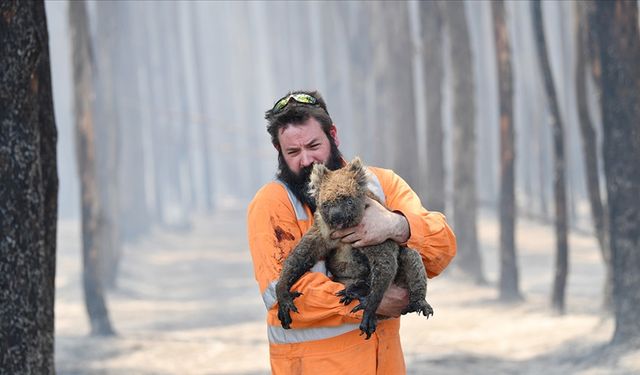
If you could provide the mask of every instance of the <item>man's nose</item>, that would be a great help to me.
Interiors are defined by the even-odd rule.
[[[315,162],[313,156],[306,152],[303,152],[301,156],[300,163],[302,168],[303,168],[307,167]]]

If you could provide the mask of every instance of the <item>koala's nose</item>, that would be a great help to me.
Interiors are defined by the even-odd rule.
[[[340,228],[344,226],[345,223],[347,218],[347,214],[340,208],[335,207],[329,210],[329,219],[330,225],[336,228],[340,227]]]

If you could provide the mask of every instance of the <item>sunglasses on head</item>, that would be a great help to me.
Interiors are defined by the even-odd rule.
[[[308,94],[300,93],[292,94],[286,96],[282,98],[277,101],[272,109],[273,114],[276,114],[280,112],[287,106],[291,99],[299,103],[304,104],[314,105],[318,103],[316,98]]]

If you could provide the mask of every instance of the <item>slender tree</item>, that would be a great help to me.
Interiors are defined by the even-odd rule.
[[[214,210],[215,184],[212,184],[213,172],[211,158],[211,150],[209,128],[212,125],[205,114],[206,93],[205,84],[201,79],[195,79],[196,89],[196,122],[202,157],[202,177],[206,212],[211,215]],[[200,40],[202,31],[200,25],[197,2],[190,2],[186,4],[190,12],[190,24],[189,39],[191,42],[194,55],[194,68],[196,76],[201,78],[204,70],[203,64],[204,58],[202,51],[203,47]]]
[[[166,26],[165,51],[175,51],[167,61],[169,78],[174,88],[173,95],[170,100],[170,110],[174,113],[172,128],[174,151],[174,157],[179,178],[178,177],[179,192],[178,201],[185,220],[193,210],[196,203],[194,163],[193,162],[193,148],[190,143],[192,123],[189,112],[186,76],[185,69],[185,57],[181,45],[181,19],[178,15],[180,5],[176,2],[168,2],[164,8],[166,21],[162,23]]]
[[[483,274],[481,258],[478,247],[476,220],[477,213],[476,190],[476,167],[475,124],[474,77],[472,65],[472,55],[464,3],[460,1],[451,1],[444,3],[447,31],[450,37],[450,50],[452,65],[452,79],[454,100],[453,109],[454,124],[453,135],[453,150],[461,150],[454,153],[453,170],[454,185],[453,216],[458,242],[459,259],[456,264],[470,277],[477,283],[484,283],[485,279]]]
[[[390,21],[385,7],[387,3],[380,1],[374,2],[366,2],[370,16],[369,33],[371,35],[372,49],[372,68],[374,100],[373,112],[373,116],[371,124],[371,132],[380,135],[374,138],[370,146],[374,149],[373,159],[368,163],[391,167],[388,156],[390,154],[389,143],[389,124],[393,123],[391,115],[393,111],[390,87],[392,83],[388,73],[393,69],[392,62],[388,48],[387,30],[382,25],[386,25]]]
[[[85,0],[70,2],[69,7],[69,19],[71,34],[72,55],[75,98],[76,144],[77,160],[81,186],[83,265],[83,280],[85,303],[91,327],[91,335],[110,335],[114,333],[111,325],[104,295],[102,272],[99,262],[102,258],[99,253],[104,250],[106,232],[103,205],[98,188],[98,177],[96,171],[96,160],[95,131],[93,121],[94,105],[93,100],[95,63],[93,58]]]
[[[166,106],[160,95],[166,90],[165,80],[157,78],[163,76],[160,71],[159,37],[156,29],[157,20],[155,16],[157,3],[147,2],[136,2],[137,11],[140,16],[139,21],[141,43],[140,41],[143,68],[139,70],[139,75],[143,89],[142,101],[144,112],[144,121],[151,150],[151,168],[149,172],[152,176],[151,190],[153,195],[153,203],[152,207],[154,223],[164,225],[168,210],[165,200],[167,193],[167,179],[165,166],[167,162],[166,141],[164,113]]]
[[[582,141],[586,182],[591,210],[591,216],[595,232],[606,269],[604,290],[603,307],[607,310],[613,309],[612,298],[613,276],[611,264],[611,254],[608,237],[608,223],[606,210],[600,190],[600,178],[598,170],[598,147],[595,130],[589,112],[586,83],[590,76],[586,76],[587,66],[594,64],[590,60],[588,35],[589,31],[588,13],[594,6],[593,2],[575,2],[576,51],[575,88]]]
[[[412,186],[419,190],[418,177],[414,164],[418,157],[414,98],[411,35],[409,27],[409,17],[407,4],[388,1],[372,2],[372,20],[371,27],[376,48],[374,48],[374,74],[376,78],[377,110],[377,123],[381,145],[386,162],[382,164],[393,169]]]
[[[0,372],[4,374],[54,374],[54,309],[58,183],[56,150],[57,136],[53,110],[47,26],[44,3],[40,1],[1,1],[0,7],[0,124]]]
[[[514,168],[515,151],[513,121],[513,84],[509,38],[505,20],[505,10],[504,1],[499,0],[491,3],[494,23],[494,33],[496,44],[496,57],[498,69],[499,84],[500,138],[500,158],[501,162],[500,175],[500,269],[499,298],[503,301],[516,301],[522,299],[519,288],[519,280],[515,240],[515,230],[516,212],[514,188],[515,173]]]
[[[118,113],[121,115],[118,122],[121,126],[122,138],[120,136],[122,160],[118,178],[118,193],[120,206],[119,213],[122,241],[131,241],[135,240],[148,232],[150,228],[149,209],[147,205],[147,183],[145,175],[149,161],[144,151],[144,113],[148,94],[143,93],[141,65],[144,50],[141,38],[140,22],[134,22],[138,5],[133,2],[122,2],[125,11],[121,12],[119,34],[130,36],[126,38],[119,38],[119,46],[117,55],[117,82],[119,87],[117,98]],[[117,273],[113,271],[110,282],[114,283]]]
[[[165,158],[166,164],[159,167],[166,170],[164,174],[167,194],[164,198],[172,209],[167,212],[164,223],[174,228],[181,229],[185,228],[189,225],[187,221],[188,202],[188,174],[187,169],[183,167],[185,154],[183,150],[184,118],[181,109],[181,86],[180,79],[177,75],[176,63],[179,57],[175,48],[174,27],[172,26],[175,22],[174,11],[174,2],[157,2],[154,6],[156,41],[159,54],[160,81],[164,81],[165,90],[158,93],[163,105],[160,109],[161,118],[164,123],[163,130],[165,134],[164,150],[160,151],[170,153]]]
[[[614,278],[613,295],[616,326],[612,342],[615,344],[633,342],[636,347],[640,346],[640,320],[637,315],[637,308],[640,304],[640,250],[640,181],[640,63],[640,34],[638,26],[638,6],[636,1],[617,1],[596,2],[595,22],[594,27],[597,33],[602,71],[601,87],[602,91],[601,101],[602,107],[604,135],[603,151],[609,207],[609,232]]]
[[[425,85],[425,91],[427,126],[427,149],[425,193],[424,197],[429,210],[445,212],[445,184],[446,178],[444,162],[444,135],[442,115],[442,109],[443,89],[442,85],[444,72],[443,61],[442,43],[443,13],[442,8],[444,4],[440,1],[424,1],[418,3],[420,13],[423,66]]]
[[[387,11],[388,13],[387,32],[389,51],[393,60],[391,75],[393,85],[389,87],[392,91],[393,116],[391,124],[384,124],[386,129],[392,130],[394,135],[389,138],[391,145],[391,153],[393,157],[391,167],[412,186],[420,191],[418,170],[413,166],[418,158],[417,125],[415,111],[413,60],[414,49],[411,40],[408,3],[389,2]]]
[[[120,229],[119,213],[118,174],[121,167],[121,131],[122,107],[117,104],[121,95],[121,80],[117,70],[120,58],[124,53],[120,48],[123,38],[118,37],[123,30],[120,24],[123,13],[124,2],[96,2],[96,43],[94,68],[93,73],[96,99],[94,109],[93,125],[96,139],[101,141],[94,143],[96,168],[95,172],[97,179],[97,192],[101,203],[101,230],[103,234],[95,239],[102,242],[98,254],[101,258],[99,264],[102,269],[100,274],[103,279],[103,286],[114,287],[122,248]]]
[[[535,38],[541,68],[544,79],[544,85],[550,109],[550,119],[553,136],[554,154],[554,186],[555,204],[556,256],[552,300],[552,306],[558,313],[564,313],[565,307],[566,282],[568,270],[567,208],[565,170],[564,134],[562,119],[559,110],[552,73],[547,53],[543,24],[541,5],[540,0],[536,0],[531,3]]]

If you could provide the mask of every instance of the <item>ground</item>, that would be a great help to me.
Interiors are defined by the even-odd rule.
[[[90,337],[82,296],[79,227],[76,221],[60,221],[59,229],[56,293],[56,368],[59,375],[82,374],[269,374],[264,308],[253,274],[246,238],[243,210],[226,210],[211,217],[196,218],[190,231],[178,232],[157,229],[145,239],[125,247],[117,288],[109,292],[108,305],[117,336],[109,338]],[[524,219],[519,219],[517,236],[523,303],[499,304],[496,299],[498,226],[496,216],[483,210],[479,222],[480,242],[488,284],[481,287],[463,280],[452,267],[445,274],[429,281],[428,299],[436,313],[430,320],[414,315],[402,317],[401,337],[409,374],[640,374],[640,351],[605,346],[613,333],[613,321],[602,309],[603,266],[595,241],[588,233],[570,233],[570,273],[568,282],[566,315],[555,315],[549,307],[555,243],[552,227]]]

